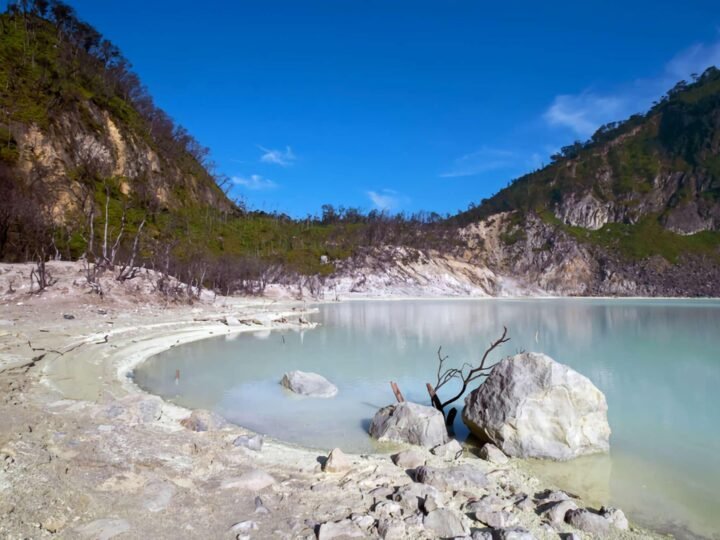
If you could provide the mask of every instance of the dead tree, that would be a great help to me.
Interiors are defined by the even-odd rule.
[[[493,366],[486,366],[490,354],[497,348],[511,339],[507,337],[507,328],[503,326],[503,332],[500,338],[491,343],[484,353],[478,365],[474,366],[466,362],[459,368],[451,368],[443,369],[449,357],[442,355],[442,346],[438,350],[438,362],[437,379],[435,385],[427,384],[427,389],[434,407],[442,413],[446,420],[446,425],[451,426],[457,414],[457,409],[453,407],[445,415],[445,408],[462,397],[467,390],[470,383],[477,380],[488,376]],[[448,383],[456,380],[460,381],[462,387],[454,396],[444,401],[438,396],[438,391]]]
[[[124,281],[132,279],[136,276],[139,269],[135,264],[139,250],[139,242],[142,231],[146,221],[144,217],[139,226],[134,238],[131,252],[126,262],[122,265],[120,270],[116,277],[117,281]]]

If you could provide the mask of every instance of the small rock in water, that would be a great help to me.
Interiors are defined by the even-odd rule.
[[[482,459],[492,463],[499,464],[506,464],[509,460],[508,458],[501,450],[491,443],[487,443],[478,451],[478,456]]]
[[[341,449],[335,447],[329,454],[323,466],[323,471],[330,473],[339,473],[346,472],[352,468],[352,463],[346,454],[343,453]]]
[[[261,451],[264,441],[263,435],[242,435],[237,437],[233,442],[234,446],[247,448],[254,451]]]
[[[463,447],[457,440],[453,439],[447,443],[432,448],[431,453],[439,457],[447,459],[456,459],[462,456],[463,451]]]
[[[628,530],[629,524],[627,519],[623,511],[619,509],[611,507],[601,507],[600,514],[605,518],[616,528],[622,530]]]
[[[280,384],[295,393],[309,397],[330,398],[335,396],[338,392],[338,388],[324,377],[319,374],[295,370],[284,374]]]
[[[387,441],[408,443],[431,448],[448,442],[447,430],[442,413],[435,408],[405,401],[382,408],[373,417],[369,430],[370,435],[380,441]]]
[[[427,459],[423,451],[415,449],[409,449],[411,450],[406,450],[392,456],[392,460],[395,465],[404,469],[414,469],[425,464]]]
[[[565,521],[577,529],[596,535],[606,535],[610,530],[610,521],[602,516],[586,509],[568,510],[565,516]]]
[[[464,524],[459,514],[451,510],[445,509],[438,509],[429,512],[423,521],[424,526],[440,538],[451,538],[464,536],[469,534],[469,530]]]

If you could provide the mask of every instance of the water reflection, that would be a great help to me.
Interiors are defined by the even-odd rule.
[[[316,318],[323,326],[308,332],[212,339],[173,349],[142,366],[135,377],[141,386],[184,405],[214,409],[238,423],[285,440],[322,448],[340,446],[349,451],[376,451],[363,427],[376,409],[394,400],[388,382],[396,380],[407,399],[428,402],[424,384],[434,380],[438,346],[456,363],[476,360],[507,325],[511,339],[500,354],[511,354],[521,350],[544,352],[586,375],[607,394],[612,435],[612,457],[593,457],[568,465],[529,464],[537,471],[601,504],[614,503],[632,512],[635,518],[655,525],[660,519],[667,529],[685,528],[709,537],[720,528],[720,517],[713,514],[720,503],[720,436],[717,429],[720,377],[720,303],[711,301],[499,300],[456,301],[359,302],[323,306]],[[320,372],[341,389],[334,400],[299,399],[284,392],[277,381],[291,368]],[[459,420],[455,427],[459,435],[468,433]],[[175,382],[176,369],[183,375]]]

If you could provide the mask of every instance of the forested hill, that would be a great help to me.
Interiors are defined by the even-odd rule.
[[[690,82],[680,82],[647,112],[601,127],[589,141],[564,147],[549,166],[519,178],[492,197],[453,218],[458,226],[473,229],[480,223],[494,223],[500,240],[497,257],[477,257],[499,270],[537,281],[545,288],[576,294],[657,294],[678,295],[719,294],[720,242],[720,70],[713,66]]]
[[[366,215],[355,209],[323,207],[322,215],[295,221],[284,215],[249,212],[226,196],[228,178],[215,174],[207,149],[158,107],[117,47],[77,15],[72,8],[59,1],[37,0],[11,3],[0,19],[0,260],[15,261],[48,258],[74,259],[81,257],[111,267],[128,258],[136,242],[139,247],[135,263],[164,270],[188,281],[200,279],[227,292],[239,283],[257,283],[267,276],[329,274],[335,269],[334,261],[354,255],[360,247],[421,242],[428,246],[437,236],[430,231],[443,229],[438,216],[424,214],[405,218],[374,212]],[[320,263],[323,256],[329,257],[329,264]]]

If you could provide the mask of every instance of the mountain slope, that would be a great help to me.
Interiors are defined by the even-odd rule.
[[[712,67],[691,84],[680,83],[645,115],[637,115],[624,122],[602,127],[590,141],[565,147],[550,166],[520,178],[476,207],[453,218],[467,242],[465,257],[498,271],[521,277],[549,291],[567,294],[720,295],[720,95],[720,71]]]

